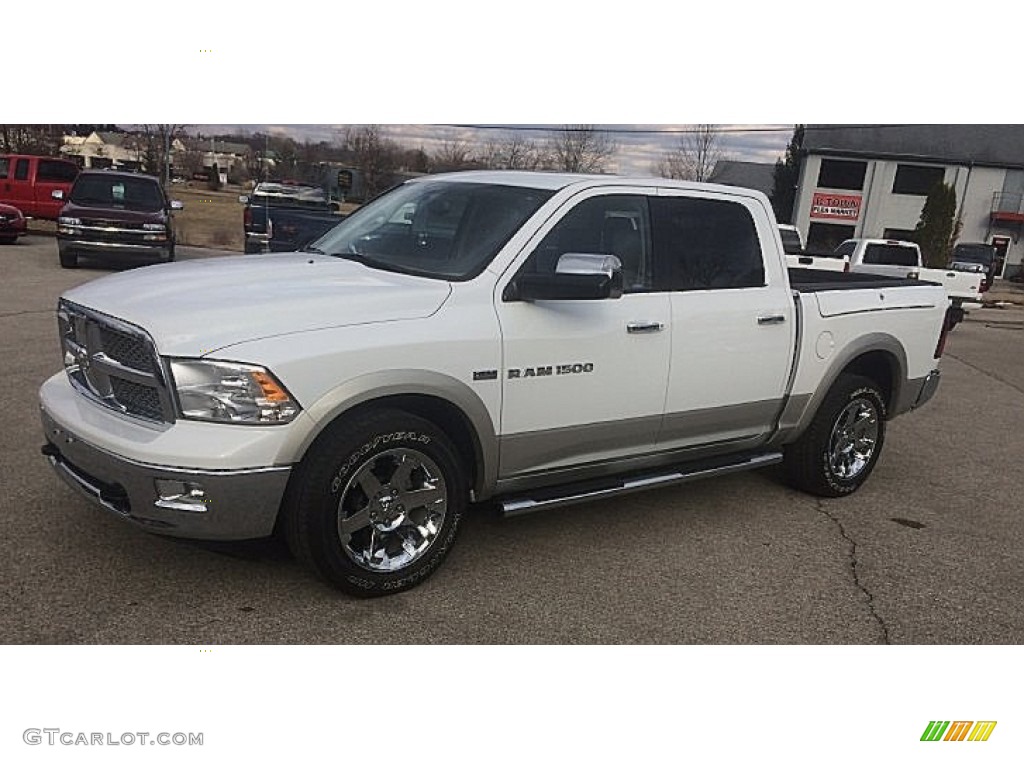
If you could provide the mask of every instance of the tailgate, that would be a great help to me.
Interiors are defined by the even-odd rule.
[[[919,279],[942,284],[950,297],[969,300],[980,300],[985,274],[983,273],[924,268],[919,271]]]

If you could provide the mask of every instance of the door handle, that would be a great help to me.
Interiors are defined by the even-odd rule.
[[[664,324],[659,322],[632,322],[627,324],[627,332],[630,334],[639,334],[654,333],[662,331],[664,328]]]
[[[781,314],[759,316],[757,320],[759,325],[775,325],[784,323],[786,318]]]

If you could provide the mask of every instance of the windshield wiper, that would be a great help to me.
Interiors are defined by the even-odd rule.
[[[327,255],[325,252],[318,248],[312,246],[308,246],[300,250],[301,252],[318,254],[321,255]]]

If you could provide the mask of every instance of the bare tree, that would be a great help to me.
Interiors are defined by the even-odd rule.
[[[545,154],[541,145],[519,133],[513,133],[508,138],[497,140],[491,140],[486,143],[483,154],[483,163],[488,168],[506,170],[536,170],[543,167],[546,163]]]
[[[160,176],[166,186],[170,184],[171,170],[172,144],[184,127],[183,125],[143,125],[143,138],[144,146],[139,148],[144,159],[147,172]]]
[[[554,169],[570,172],[591,173],[603,172],[617,150],[617,145],[608,135],[598,130],[592,125],[569,125],[554,133],[549,138],[550,163]]]
[[[63,141],[63,126],[57,125],[5,125],[0,126],[0,151],[12,153],[21,153],[53,156],[58,154]]]
[[[682,134],[675,149],[665,155],[661,162],[655,167],[655,172],[662,177],[702,182],[709,179],[718,161],[723,159],[722,134],[717,125],[711,124],[701,124],[694,126],[693,132]]]
[[[474,156],[473,149],[469,143],[462,139],[445,139],[441,144],[440,149],[434,153],[431,164],[431,172],[438,172],[452,171],[470,168],[479,167],[479,163]]]
[[[395,142],[383,138],[378,125],[366,125],[356,128],[350,128],[346,131],[345,144],[353,156],[355,165],[362,175],[364,187],[364,197],[369,199],[385,189],[391,184],[397,165],[399,150]]]

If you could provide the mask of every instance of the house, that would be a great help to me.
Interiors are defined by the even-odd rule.
[[[125,170],[144,170],[149,139],[146,135],[112,132],[94,131],[87,136],[65,135],[59,152],[64,156],[76,160],[85,168],[113,168]],[[184,145],[179,138],[174,138],[171,144],[171,156],[177,151],[184,151]]]

